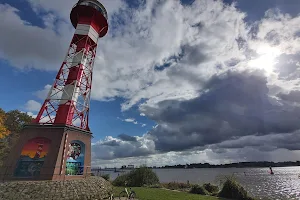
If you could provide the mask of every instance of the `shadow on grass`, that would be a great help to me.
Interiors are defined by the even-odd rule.
[[[132,190],[136,192],[137,198],[137,199],[142,200],[155,200],[159,199],[170,200],[180,200],[184,199],[193,200],[227,200],[229,199],[217,197],[201,195],[197,194],[193,194],[185,192],[179,191],[168,190],[160,188],[155,188],[137,187],[133,187]],[[113,191],[114,193],[115,199],[119,197],[120,192],[124,190],[124,187],[114,187]]]

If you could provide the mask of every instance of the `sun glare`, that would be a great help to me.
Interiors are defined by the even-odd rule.
[[[274,70],[274,66],[277,62],[276,58],[280,55],[281,51],[277,48],[268,46],[269,45],[263,45],[265,46],[260,46],[257,50],[257,54],[258,52],[259,56],[249,61],[249,66],[254,68],[263,69],[266,73],[268,75],[272,74]]]

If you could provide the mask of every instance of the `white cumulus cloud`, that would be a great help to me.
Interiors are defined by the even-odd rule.
[[[45,85],[43,90],[39,90],[34,93],[39,99],[44,100],[45,100],[52,86],[48,84],[46,85]]]
[[[30,112],[34,112],[39,111],[42,105],[38,102],[34,100],[29,100],[25,105],[25,109]]]

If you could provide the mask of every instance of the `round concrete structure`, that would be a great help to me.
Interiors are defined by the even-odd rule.
[[[8,182],[0,183],[0,199],[18,199],[22,200],[45,199],[70,200],[76,200],[87,199],[94,200],[107,199],[112,192],[112,188],[111,184],[107,181],[100,177],[95,177],[91,176],[91,177],[83,179],[78,180],[56,181],[12,181]]]

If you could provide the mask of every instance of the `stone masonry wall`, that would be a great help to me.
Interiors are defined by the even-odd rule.
[[[90,199],[97,200],[104,199],[108,198],[110,193],[112,192],[112,188],[111,184],[107,181],[100,177],[94,177],[92,176],[87,178],[78,180],[54,181],[16,181],[0,183],[0,199],[7,200],[61,200],[59,199],[66,200],[86,200]]]

